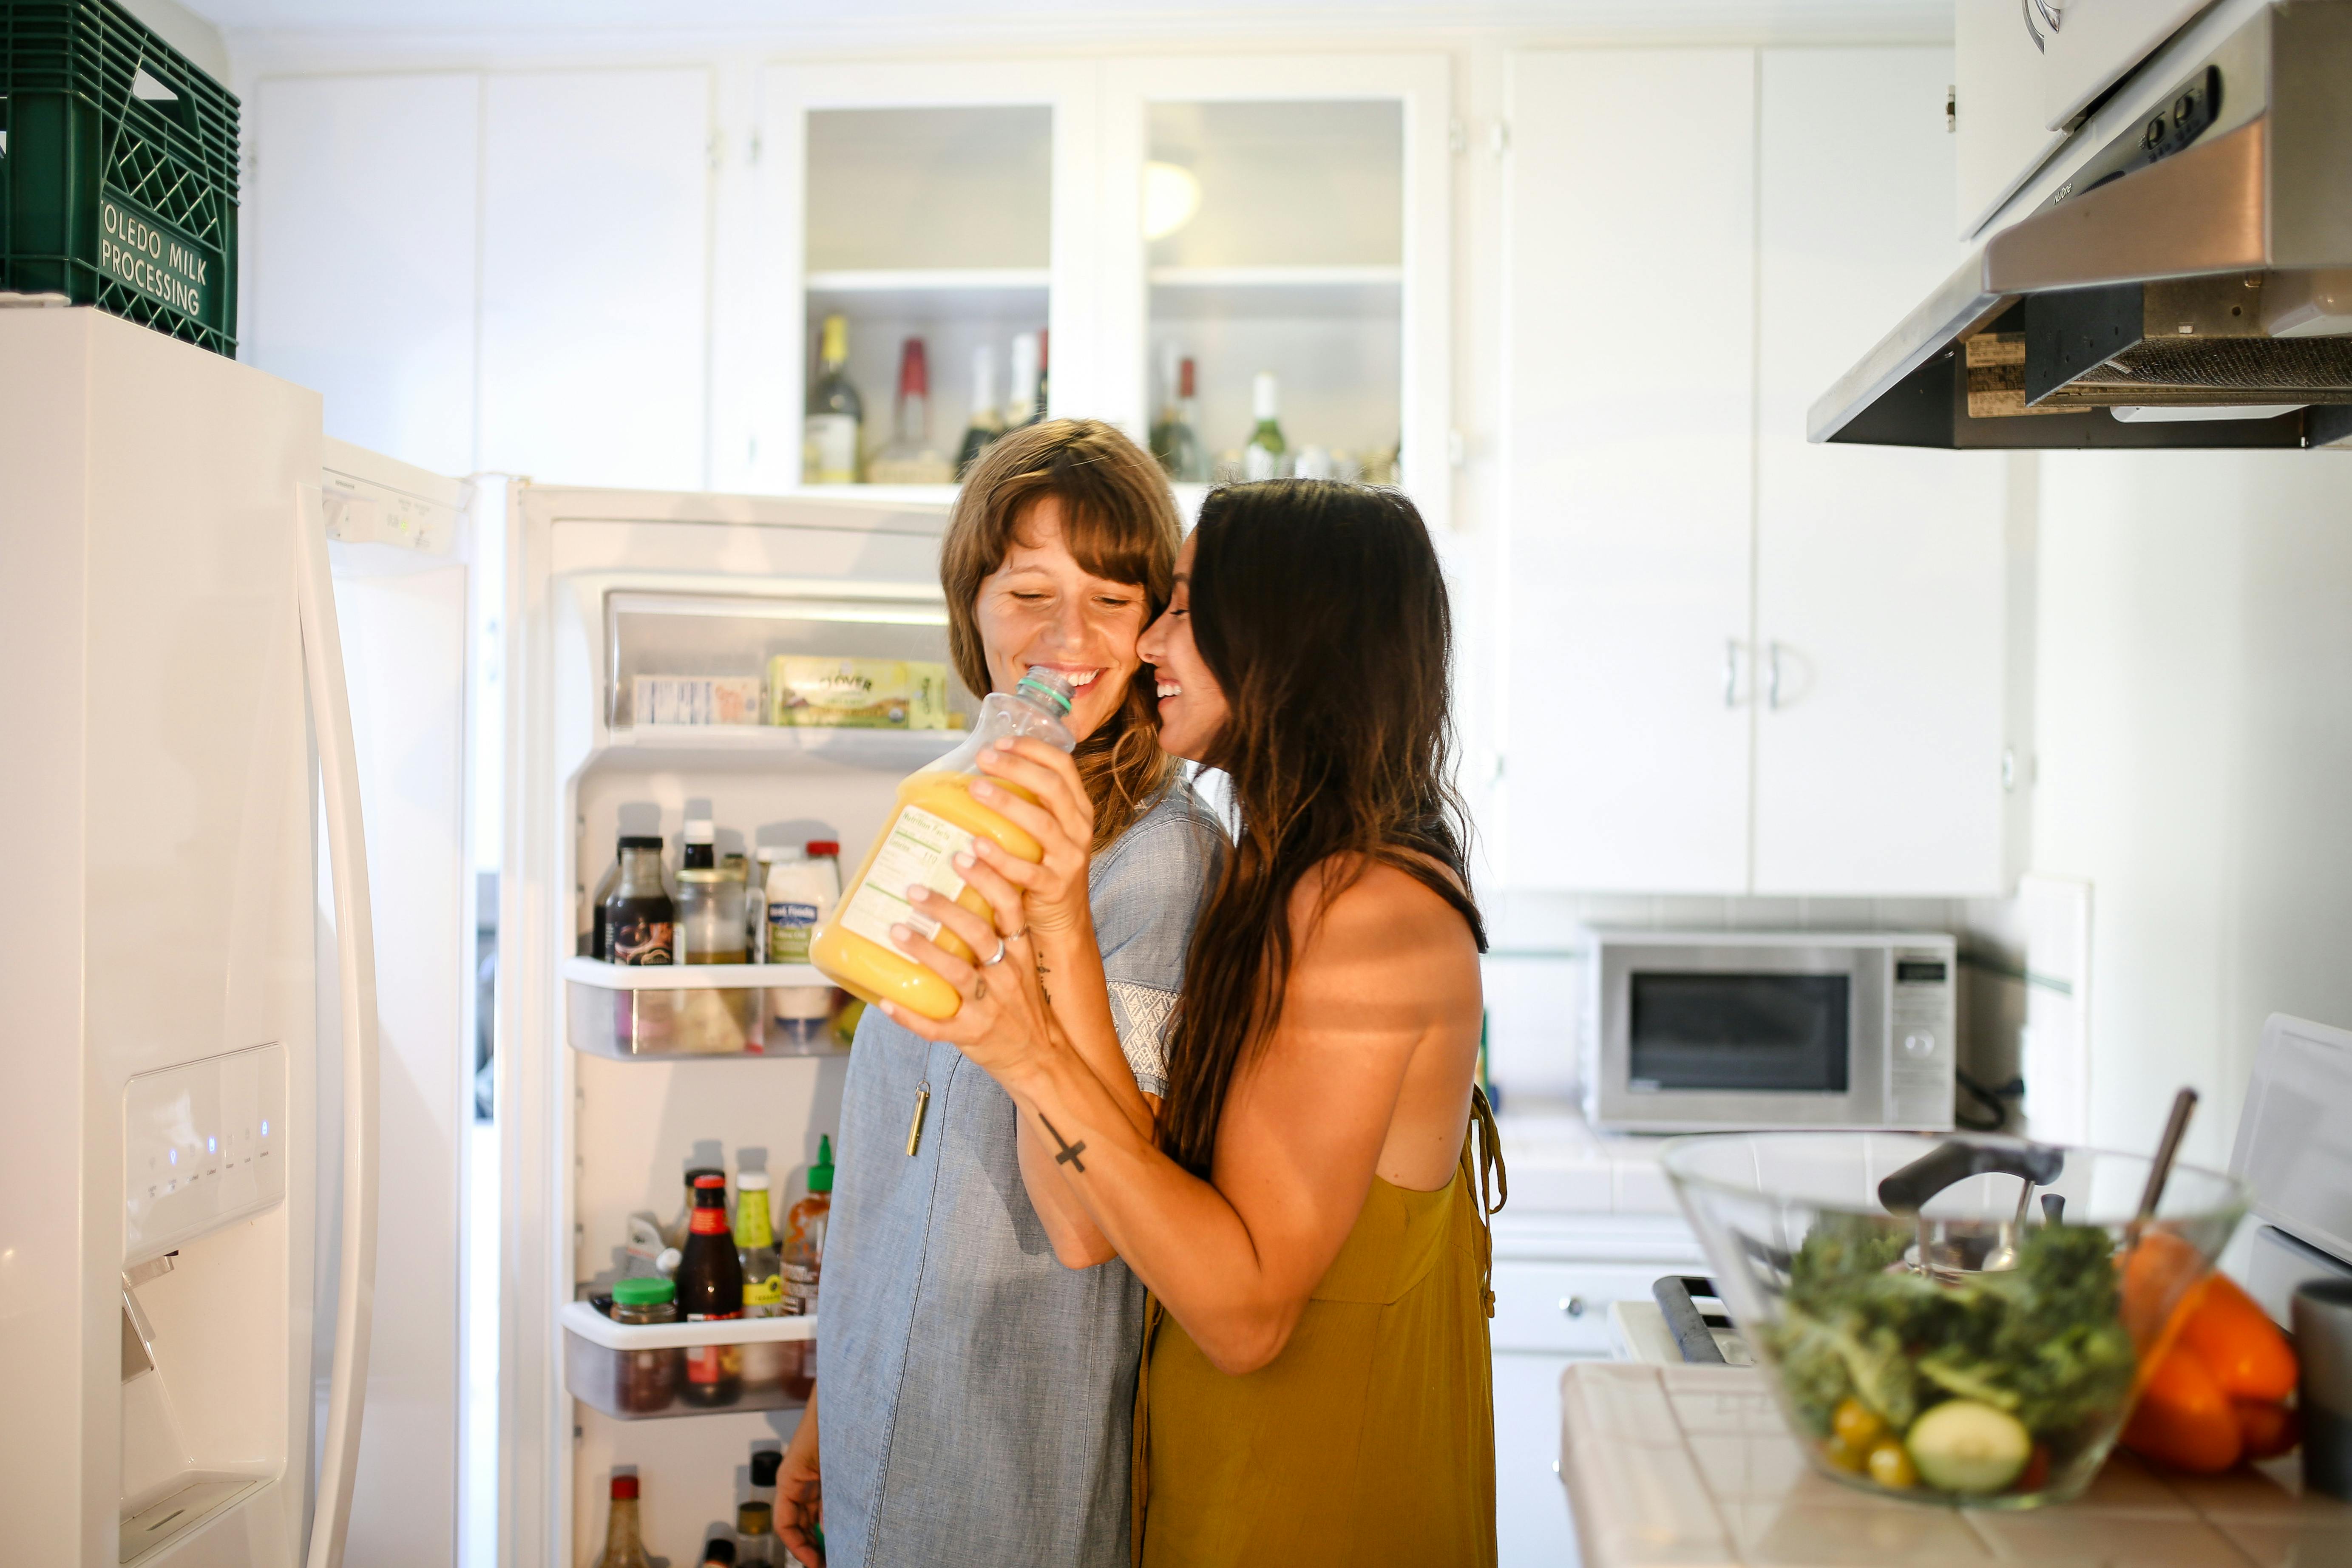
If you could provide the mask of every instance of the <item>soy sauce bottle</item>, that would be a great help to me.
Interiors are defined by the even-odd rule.
[[[726,1184],[723,1174],[709,1173],[696,1177],[688,1236],[675,1279],[679,1314],[688,1322],[740,1319],[743,1314],[743,1276],[726,1208]],[[732,1405],[742,1397],[742,1346],[736,1343],[688,1347],[685,1352],[685,1378],[680,1393],[687,1403],[707,1408]]]
[[[664,884],[661,859],[663,839],[657,836],[629,836],[620,838],[620,878],[604,906],[604,950],[600,956],[609,963],[632,965],[667,965],[677,962],[676,908]]]

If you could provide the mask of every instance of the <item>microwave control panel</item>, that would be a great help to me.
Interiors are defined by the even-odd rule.
[[[1957,1059],[1956,955],[1953,947],[1895,948],[1892,952],[1890,1056],[1887,1087],[1891,1121],[1897,1125],[1950,1124]]]
[[[125,1085],[125,1267],[160,1255],[233,1220],[266,1210],[283,1199],[286,1189],[286,1051],[273,1043],[140,1075]]]

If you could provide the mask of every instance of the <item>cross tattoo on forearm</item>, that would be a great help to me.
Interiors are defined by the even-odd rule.
[[[1082,1174],[1086,1169],[1080,1157],[1087,1147],[1083,1140],[1073,1145],[1065,1141],[1048,1119],[1040,1111],[1040,1120],[1061,1151],[1055,1156],[1055,1163],[1067,1163]]]

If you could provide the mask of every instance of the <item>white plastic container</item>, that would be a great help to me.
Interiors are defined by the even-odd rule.
[[[813,858],[788,848],[776,851],[770,866],[766,889],[768,962],[807,963],[812,932],[829,917],[840,895],[837,863],[831,856]],[[768,992],[767,1047],[771,1053],[784,1054],[824,1048],[835,1000],[833,986],[773,987]]]

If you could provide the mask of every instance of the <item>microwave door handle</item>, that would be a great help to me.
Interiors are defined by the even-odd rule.
[[[357,762],[320,489],[299,486],[295,507],[297,590],[308,690],[318,747],[334,900],[344,1081],[342,1212],[337,1322],[329,1405],[306,1568],[338,1568],[342,1562],[357,1465],[372,1335],[379,1164],[377,1132],[377,1015],[372,928]]]

